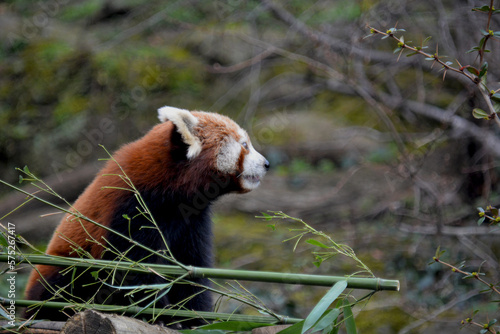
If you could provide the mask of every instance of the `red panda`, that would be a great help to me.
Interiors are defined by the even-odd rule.
[[[269,162],[253,148],[247,133],[229,118],[215,113],[192,111],[164,106],[157,111],[161,123],[155,126],[143,137],[120,148],[107,163],[73,205],[72,210],[130,237],[135,241],[155,250],[166,250],[165,245],[158,231],[150,228],[152,224],[146,216],[138,214],[138,201],[132,192],[122,189],[128,187],[119,175],[126,174],[140,194],[165,237],[169,248],[176,260],[186,265],[208,267],[212,265],[212,241],[210,204],[222,195],[232,192],[245,193],[255,189],[260,183],[269,167]],[[150,254],[132,243],[89,222],[76,219],[68,213],[57,228],[47,248],[46,254],[77,258],[82,251],[97,259],[115,260],[122,254],[132,261],[141,261],[149,263],[167,263],[164,259]],[[129,305],[144,298],[143,294],[126,295],[130,290],[115,289],[107,285],[97,284],[89,271],[61,272],[62,268],[46,265],[37,265],[31,274],[26,289],[26,298],[32,300],[46,300],[53,297],[57,300],[69,299],[78,302],[87,301],[110,304]],[[154,306],[160,308],[181,302],[185,308],[200,311],[209,311],[213,307],[209,293],[198,287],[186,284],[177,284]],[[114,285],[126,285],[133,286],[167,283],[156,275],[114,272]],[[65,313],[40,308],[36,318],[40,319],[65,320]],[[197,279],[196,283],[207,285],[207,279]],[[28,311],[27,317],[34,312]]]

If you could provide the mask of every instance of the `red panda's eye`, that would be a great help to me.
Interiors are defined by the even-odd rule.
[[[242,145],[244,148],[248,150],[248,146],[247,142],[243,142]]]

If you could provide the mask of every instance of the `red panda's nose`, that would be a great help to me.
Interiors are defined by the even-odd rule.
[[[270,166],[270,164],[268,160],[266,159],[264,163],[264,166],[266,170],[269,170]]]

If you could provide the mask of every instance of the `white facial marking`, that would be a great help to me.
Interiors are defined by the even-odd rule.
[[[242,188],[248,190],[252,190],[258,187],[262,178],[263,178],[267,171],[265,167],[266,159],[259,153],[254,149],[249,140],[247,136],[245,136],[245,141],[248,145],[249,153],[245,157],[243,164],[243,171],[240,177],[241,183]]]
[[[231,137],[227,139],[227,140],[221,148],[217,157],[217,167],[219,171],[230,174],[236,172],[238,167],[237,165],[241,154],[245,154],[243,164],[243,170],[237,177],[243,190],[249,191],[258,187],[267,170],[265,166],[266,160],[263,156],[254,149],[249,139],[247,134],[243,129],[238,128],[239,141]],[[249,152],[244,152],[243,150],[247,150]]]
[[[219,171],[226,173],[234,173],[236,170],[236,165],[238,160],[241,153],[241,146],[234,138],[230,137],[225,144],[221,147],[217,157],[217,167]]]

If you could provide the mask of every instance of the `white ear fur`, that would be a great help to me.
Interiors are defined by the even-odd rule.
[[[194,128],[198,123],[198,119],[192,114],[188,110],[165,106],[159,109],[158,110],[158,117],[161,122],[172,121],[176,127],[178,132],[181,136],[185,144],[189,145],[188,146],[187,158],[191,159],[195,157],[200,153],[202,148],[200,139],[196,137],[194,132]]]

